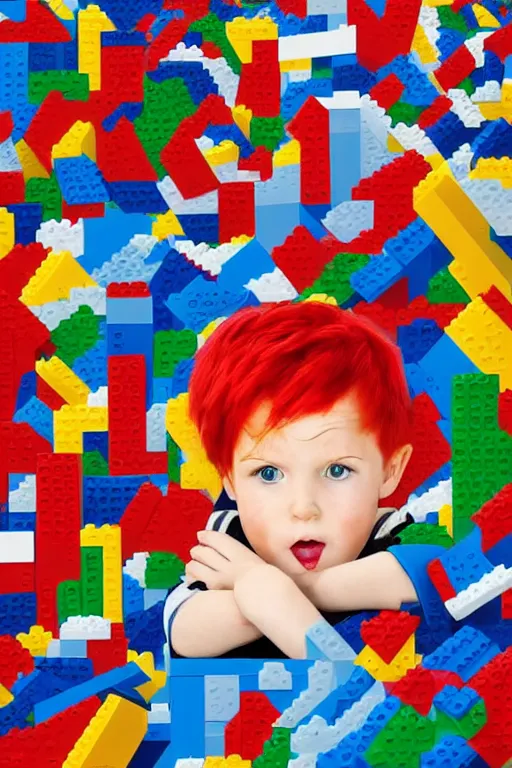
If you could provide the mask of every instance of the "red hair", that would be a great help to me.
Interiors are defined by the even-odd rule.
[[[388,460],[396,449],[410,442],[411,402],[399,348],[366,318],[333,305],[316,302],[282,303],[243,308],[225,320],[197,352],[189,388],[189,413],[198,430],[208,458],[224,477],[230,472],[235,448],[242,429],[257,408],[266,400],[271,404],[265,432],[305,416],[329,411],[337,401],[350,393],[354,394],[359,405],[362,428],[375,434],[384,461]]]

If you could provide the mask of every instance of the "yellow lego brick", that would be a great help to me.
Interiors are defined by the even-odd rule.
[[[479,158],[474,169],[469,172],[469,178],[480,179],[495,179],[499,180],[504,188],[512,188],[512,158],[506,157],[501,158]]]
[[[0,683],[0,709],[6,706],[13,701],[14,697],[10,691],[6,687]]]
[[[229,163],[238,163],[240,151],[238,146],[232,140],[223,140],[217,145],[203,151],[202,153],[210,166],[217,166]]]
[[[430,165],[433,170],[435,170],[441,166],[445,161],[444,157],[440,153],[436,153],[425,157],[426,162]]]
[[[97,91],[101,89],[101,31],[114,31],[115,27],[106,14],[102,11],[98,5],[90,5],[85,9],[78,10],[78,41],[79,45],[78,56],[78,72],[89,74],[89,83],[90,91]]]
[[[439,54],[429,40],[421,24],[417,24],[411,47],[411,49],[417,53],[420,59],[423,64],[433,64],[437,63]]]
[[[83,453],[83,435],[84,431],[93,432],[108,431],[108,408],[103,406],[90,406],[81,404],[79,405],[63,405],[59,411],[54,411],[54,453],[68,453],[79,454]]]
[[[37,361],[35,365],[36,371],[41,378],[59,394],[68,404],[72,405],[87,404],[88,397],[90,393],[89,387],[58,357],[54,356],[49,361],[43,360]]]
[[[414,207],[417,213],[430,227],[452,254],[456,262],[461,264],[467,277],[467,283],[464,287],[472,298],[490,289],[493,284],[510,300],[512,293],[512,261],[500,247],[491,240],[489,224],[481,213],[455,180],[447,163],[443,163],[437,170],[433,171],[414,189]]]
[[[98,528],[93,524],[87,524],[80,532],[80,546],[83,547],[99,546],[103,547],[106,533],[105,526]]]
[[[203,768],[251,768],[252,764],[252,760],[244,759],[239,755],[234,754],[226,757],[216,756],[207,756],[204,761]]]
[[[258,18],[250,19],[240,16],[225,24],[225,28],[227,37],[242,63],[252,63],[252,40],[276,40],[278,37],[278,26],[269,16]]]
[[[284,73],[292,71],[310,71],[312,68],[312,58],[306,58],[305,59],[301,59],[282,61],[280,63],[280,71]]]
[[[15,244],[15,219],[14,214],[10,212],[4,207],[0,207],[0,260],[2,259],[11,251]]]
[[[62,0],[46,0],[51,10],[60,18],[64,20],[72,21],[74,19],[74,15],[72,11],[68,8]]]
[[[157,691],[163,688],[166,683],[166,671],[155,670],[154,656],[151,652],[147,651],[139,655],[136,651],[128,650],[127,657],[127,662],[134,661],[150,678],[150,680],[136,688],[136,689],[148,703]]]
[[[40,162],[35,154],[25,140],[21,139],[16,143],[15,147],[23,172],[25,183],[32,178],[49,178],[49,174]]]
[[[73,257],[70,251],[64,251],[59,253],[51,252],[34,274],[23,290],[20,299],[27,306],[39,306],[51,302],[69,298],[71,289],[76,288],[97,287],[97,284],[86,271]]]
[[[176,216],[171,209],[164,214],[157,214],[152,226],[152,235],[162,241],[170,235],[174,235],[179,236],[185,234]]]
[[[226,318],[218,318],[210,322],[198,335],[198,342],[199,348],[204,343]]]
[[[273,159],[273,167],[280,167],[300,164],[301,156],[301,150],[300,143],[297,139],[292,139],[274,152]]]
[[[78,157],[85,153],[91,160],[96,161],[96,139],[94,126],[89,122],[76,121],[73,125],[63,136],[58,143],[53,146],[52,151],[52,160],[63,158]]]
[[[480,27],[499,28],[501,25],[497,18],[492,14],[488,10],[477,3],[473,3],[472,8],[473,12]]]
[[[109,619],[115,623],[123,622],[122,603],[122,565],[121,542],[121,530],[119,525],[112,525],[106,524],[97,529],[94,525],[88,524],[80,532],[80,547],[93,546],[101,546],[103,550],[103,596],[104,604],[103,617]]]
[[[389,134],[387,138],[387,149],[391,152],[398,153],[402,153],[405,151],[403,146],[400,143],[393,135]]]
[[[338,304],[336,298],[328,296],[327,294],[312,294],[304,301],[309,302],[314,302],[323,303],[335,306]]]
[[[67,757],[62,768],[126,768],[140,745],[147,731],[147,712],[143,709],[130,701],[110,693],[105,701],[84,731]]]
[[[231,238],[230,243],[234,245],[244,245],[248,243],[255,238],[253,236],[243,235],[238,235],[240,236],[235,236]]]
[[[396,655],[390,664],[386,664],[382,659],[370,646],[366,645],[356,658],[354,663],[365,668],[376,680],[383,682],[395,682],[399,680],[406,674],[408,670],[415,668],[421,660],[421,656],[416,655],[415,650],[415,639],[413,634],[406,642],[402,648]]]
[[[439,526],[445,526],[450,536],[453,537],[453,510],[451,505],[445,504],[440,508],[438,513],[439,517]]]
[[[243,105],[239,105],[231,109],[234,122],[239,128],[245,136],[246,138],[250,139],[250,125],[252,117],[252,111]]]
[[[423,0],[423,5],[430,7],[449,6],[453,4],[453,0]]]
[[[173,439],[187,457],[187,461],[180,467],[181,475],[181,483],[184,488],[190,489],[207,490],[211,496],[216,498],[222,488],[222,482],[217,471],[209,461],[204,450],[199,434],[188,413],[188,393],[182,393],[177,397],[168,401],[166,412],[166,428]]]
[[[487,305],[479,295],[445,328],[445,332],[474,364],[485,374],[490,375],[495,374],[499,375],[500,385],[500,392],[512,388],[512,330]]]
[[[43,626],[38,625],[34,625],[30,627],[29,633],[20,633],[15,637],[21,644],[25,648],[29,651],[32,656],[46,656],[48,646],[53,638],[51,631],[45,631]]]
[[[511,122],[512,118],[512,84],[510,81],[504,80],[501,86],[501,102],[479,102],[478,106],[482,114],[486,120],[495,120],[501,117]]]

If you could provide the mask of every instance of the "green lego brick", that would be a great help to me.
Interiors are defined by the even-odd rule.
[[[273,726],[271,739],[264,742],[263,750],[262,754],[253,761],[253,768],[287,768],[288,763],[292,756],[290,747],[291,739],[291,729]]]
[[[284,118],[279,116],[275,117],[252,117],[250,125],[250,140],[254,147],[263,146],[271,151],[276,149],[284,137]]]
[[[57,607],[59,624],[63,623],[71,616],[80,616],[84,615],[82,610],[81,591],[81,581],[69,580],[60,583],[57,588]]]
[[[463,90],[470,96],[475,92],[476,88],[472,81],[469,77],[464,78],[456,87]]]
[[[415,106],[399,101],[387,109],[387,114],[391,117],[393,129],[398,123],[403,123],[408,126],[412,126],[416,124],[419,117],[421,115],[425,108],[424,106]]]
[[[103,548],[99,546],[87,546],[81,548],[81,572],[82,608],[84,616],[103,616]]]
[[[181,361],[192,358],[197,349],[197,335],[192,331],[188,329],[177,331],[173,330],[163,331],[159,331],[154,334],[154,377],[173,377],[176,365]]]
[[[341,306],[353,296],[354,291],[350,283],[350,276],[354,273],[358,271],[370,261],[370,257],[366,254],[344,253],[338,253],[324,268],[321,274],[314,283],[300,294],[298,300],[304,300],[315,294],[326,294],[336,299],[337,303]]]
[[[28,102],[35,104],[40,104],[50,92],[55,91],[61,92],[67,100],[87,101],[89,97],[89,78],[87,74],[82,74],[75,70],[50,70],[48,71],[37,71],[29,73],[28,94]]]
[[[425,523],[415,523],[410,525],[398,534],[402,544],[425,544],[440,545],[449,549],[454,543],[445,526],[434,525]]]
[[[226,34],[225,23],[213,12],[192,23],[189,29],[190,32],[201,32],[203,40],[215,44],[221,51],[227,63],[234,73],[239,75],[241,72],[241,62],[235,50],[232,46]]]
[[[449,303],[464,304],[468,304],[471,299],[464,289],[452,275],[446,267],[434,275],[429,281],[426,297],[431,304]]]
[[[432,749],[436,741],[435,723],[427,718],[423,717],[413,708],[409,706],[403,706],[376,736],[371,745],[363,755],[368,764],[377,768],[419,768],[421,755]]]
[[[180,473],[179,456],[180,451],[179,447],[169,434],[167,434],[168,471],[169,480],[179,484],[181,475]]]
[[[166,552],[152,552],[146,562],[145,579],[147,589],[169,589],[179,583],[181,577],[185,571],[185,565],[176,555]]]
[[[102,454],[97,450],[83,453],[82,464],[83,476],[109,476],[109,469],[108,464]]]
[[[53,171],[50,178],[32,178],[27,181],[25,189],[25,198],[27,203],[41,203],[43,207],[43,212],[42,221],[47,221],[53,219],[60,221],[62,218],[62,196],[58,182]]]
[[[319,79],[324,78],[331,79],[333,75],[333,70],[329,67],[323,67],[319,68],[313,68],[312,73],[312,79]]]
[[[461,736],[467,740],[472,739],[482,728],[486,724],[487,720],[485,701],[481,700],[476,703],[467,714],[459,720],[441,711],[436,709],[435,714],[436,741],[440,740],[446,735],[456,735]]]
[[[468,33],[468,27],[464,18],[461,14],[456,13],[448,6],[441,6],[437,8],[439,20],[442,28],[456,29],[464,34]]]
[[[83,304],[67,319],[62,320],[57,327],[52,331],[51,336],[52,343],[56,346],[56,355],[71,368],[75,360],[94,347],[100,337],[99,329],[102,318],[94,313],[91,307]]]

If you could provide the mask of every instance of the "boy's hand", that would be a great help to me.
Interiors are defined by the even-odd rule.
[[[200,543],[192,548],[190,552],[192,559],[185,567],[186,583],[189,584],[199,580],[205,583],[209,590],[223,590],[234,589],[235,583],[239,579],[253,567],[266,563],[261,558],[245,546],[227,534],[209,530],[198,532],[198,538]]]

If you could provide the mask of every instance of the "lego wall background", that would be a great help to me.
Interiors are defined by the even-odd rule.
[[[143,767],[180,765],[258,768],[502,766],[512,757],[512,131],[512,13],[507,2],[452,0],[105,0],[0,0],[0,765],[12,768]],[[221,320],[242,306],[285,300],[331,301],[374,319],[397,339],[403,353],[415,411],[415,454],[393,503],[410,511],[416,519],[402,540],[443,543],[447,551],[428,571],[447,608],[432,633],[413,612],[362,614],[339,629],[358,655],[349,680],[338,687],[332,660],[321,653],[310,662],[179,662],[174,671],[172,726],[164,668],[162,614],[166,591],[178,582],[195,535],[207,518],[220,483],[186,417],[187,386],[196,350]]]

